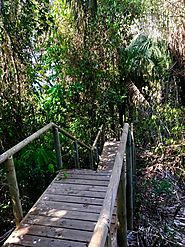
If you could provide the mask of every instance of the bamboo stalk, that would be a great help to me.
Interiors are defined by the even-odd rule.
[[[23,216],[22,208],[20,198],[18,185],[16,175],[15,168],[13,160],[13,158],[12,156],[5,161],[5,165],[7,170],[7,180],[8,182],[10,195],[13,209],[13,212],[15,220],[16,226],[18,227],[21,220],[22,220]]]

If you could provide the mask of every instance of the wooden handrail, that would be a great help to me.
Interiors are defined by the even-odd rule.
[[[43,134],[49,130],[54,127],[59,129],[60,131],[61,132],[71,139],[78,142],[79,144],[80,145],[88,149],[89,150],[91,150],[91,147],[85,144],[81,141],[79,140],[75,137],[63,129],[55,124],[51,122],[31,135],[8,150],[2,154],[0,156],[0,164],[7,160],[8,158],[12,156],[23,148],[36,139]]]
[[[2,154],[0,156],[0,164],[5,161],[10,157],[12,156],[26,146],[34,140],[40,136],[44,133],[48,131],[48,130],[52,128],[53,124],[54,123],[50,123],[48,124],[39,130],[22,141]]]
[[[87,145],[78,139],[74,136],[70,134],[70,133],[66,131],[62,128],[53,123],[53,127],[55,127],[59,129],[61,133],[62,133],[68,137],[72,140],[76,141],[77,143],[83,147],[84,147],[89,150],[91,150],[91,147]]]
[[[122,135],[121,137],[119,149],[115,159],[114,165],[111,176],[108,188],[106,194],[101,212],[97,223],[95,227],[93,235],[90,242],[88,246],[91,247],[104,247],[106,242],[107,237],[111,222],[114,207],[118,190],[119,185],[123,167],[125,153],[126,149],[127,139],[129,129],[129,125],[126,123],[124,126]]]

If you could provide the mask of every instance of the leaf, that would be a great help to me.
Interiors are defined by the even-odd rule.
[[[55,169],[54,171],[54,165],[53,164],[49,164],[48,166],[48,170],[50,173],[54,173]]]
[[[68,175],[66,171],[65,172],[64,170],[63,175],[66,180],[68,177]]]

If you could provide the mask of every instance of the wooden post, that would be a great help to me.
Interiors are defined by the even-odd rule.
[[[106,240],[105,247],[112,247],[111,237],[110,232],[108,232],[107,239]]]
[[[5,161],[5,165],[7,170],[7,180],[8,182],[10,195],[13,208],[13,212],[15,220],[16,226],[17,227],[18,227],[21,220],[22,220],[23,216],[22,208],[20,198],[18,185],[16,175],[13,159],[12,155],[10,158],[9,158]]]
[[[61,152],[60,140],[59,136],[59,132],[57,127],[53,127],[54,142],[56,154],[57,161],[57,165],[58,169],[62,169],[63,167],[62,157]]]
[[[90,163],[90,167],[93,171],[94,169],[94,162],[93,151],[92,149],[89,153]]]
[[[98,165],[99,159],[99,155],[98,146],[97,144],[95,149],[96,157],[96,167]]]
[[[119,188],[118,186],[117,203],[117,210],[118,220],[119,224],[117,234],[118,246],[121,247],[126,247],[127,245],[127,221],[126,202],[126,175],[125,170],[126,162],[124,162],[120,179]]]
[[[131,127],[131,139],[132,155],[132,164],[133,168],[132,166],[133,170],[133,211],[135,208],[135,198],[136,182],[136,152],[134,139],[133,124],[132,122]]]
[[[74,143],[73,141],[74,151],[74,156],[75,168],[79,168],[78,169],[80,168],[79,159],[78,144],[76,140]]]
[[[102,151],[105,140],[104,130],[102,130],[100,140],[100,149],[102,153]]]
[[[129,230],[132,230],[133,228],[133,176],[132,157],[131,140],[131,134],[129,129],[127,141],[126,154],[127,174],[127,184],[126,188],[127,192],[126,191],[127,201],[127,226]]]

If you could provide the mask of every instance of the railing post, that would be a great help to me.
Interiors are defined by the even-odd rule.
[[[75,168],[79,168],[78,169],[80,168],[79,159],[78,145],[77,141],[75,141],[73,142],[74,152],[74,156]]]
[[[12,156],[5,161],[5,165],[7,170],[7,180],[8,182],[10,195],[13,208],[13,212],[15,219],[16,226],[18,227],[21,220],[22,220],[23,216],[22,208],[21,204],[19,190],[16,175],[15,168],[13,160],[13,158]]]
[[[110,232],[109,230],[107,237],[105,245],[105,247],[112,247],[111,236]]]
[[[136,152],[134,138],[133,123],[131,123],[131,137],[132,153],[132,157],[133,173],[133,209],[135,209],[135,198],[136,182]]]
[[[117,209],[118,221],[119,223],[117,235],[118,245],[120,247],[127,247],[127,220],[126,201],[126,171],[125,165],[126,167],[126,163],[124,160],[124,162],[120,179],[119,188],[118,186],[117,203]]]
[[[54,141],[55,148],[57,160],[57,165],[58,169],[62,169],[63,167],[62,157],[61,152],[60,140],[59,136],[59,132],[57,127],[53,127]]]
[[[101,133],[100,144],[101,142],[100,146],[101,144],[101,151],[103,148],[103,146],[105,142],[105,130],[103,129]]]
[[[126,192],[127,200],[126,198],[127,204],[127,225],[129,230],[132,230],[133,228],[133,174],[132,157],[131,139],[131,134],[129,129],[127,140],[126,153],[126,154],[127,174],[127,181]]]
[[[89,152],[90,166],[92,167],[90,167],[93,171],[94,167],[94,162],[93,151],[91,148],[91,151]]]
[[[97,144],[95,149],[96,157],[96,165],[98,165],[99,159],[99,155],[98,146]]]

